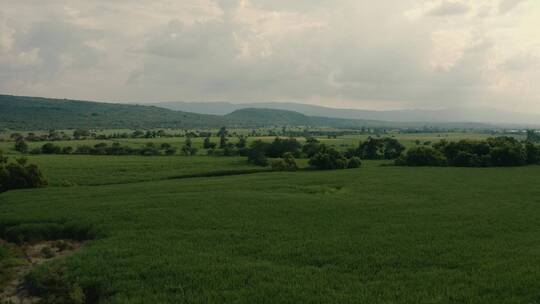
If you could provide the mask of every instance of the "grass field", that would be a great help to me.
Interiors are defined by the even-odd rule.
[[[115,184],[167,179],[206,174],[231,172],[260,171],[265,169],[248,165],[244,157],[219,157],[197,156],[188,157],[178,156],[161,156],[155,157],[133,156],[103,156],[81,155],[38,155],[27,157],[30,162],[38,164],[52,186],[97,185]]]
[[[32,160],[40,164],[53,183],[50,188],[12,191],[0,195],[0,224],[58,222],[84,223],[97,232],[98,238],[87,242],[77,254],[55,263],[65,265],[68,277],[84,286],[93,286],[106,296],[100,300],[104,303],[536,303],[540,302],[540,190],[531,183],[540,176],[540,167],[466,169],[462,168],[414,168],[381,166],[379,162],[365,162],[361,169],[323,172],[269,173],[169,180],[163,178],[222,167],[227,170],[244,166],[234,158],[186,157],[101,157],[71,156],[67,158],[39,156]],[[81,187],[56,187],[65,176]]]

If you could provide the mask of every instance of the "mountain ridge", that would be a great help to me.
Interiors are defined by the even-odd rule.
[[[478,123],[453,123],[405,122],[387,121],[368,119],[348,119],[304,114],[299,112],[279,109],[251,108],[238,109],[226,115],[213,115],[171,110],[152,105],[125,104],[49,98],[6,95],[0,95],[0,128],[18,130],[74,129],[78,128],[97,129],[138,129],[173,128],[179,129],[198,128],[239,127],[290,126],[343,128],[359,129],[364,128],[427,129],[497,129],[493,125]]]
[[[540,125],[540,114],[536,114],[520,113],[487,108],[456,108],[432,110],[415,109],[395,110],[371,110],[336,108],[290,102],[233,103],[231,102],[160,102],[160,103],[151,104],[174,110],[178,110],[204,114],[221,115],[225,115],[239,109],[246,108],[256,108],[279,109],[293,111],[312,116],[319,116],[348,119],[361,119],[400,122],[452,123],[460,122],[471,123],[477,123],[500,124],[510,125],[514,124],[521,125]]]

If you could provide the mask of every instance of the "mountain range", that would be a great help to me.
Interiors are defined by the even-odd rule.
[[[349,109],[334,108],[297,103],[286,103],[274,102],[252,103],[210,102],[164,102],[153,104],[153,105],[179,111],[183,111],[203,114],[224,115],[243,108],[257,108],[276,109],[294,111],[305,115],[349,119],[374,120],[396,122],[415,122],[438,123],[458,123],[471,122],[504,125],[518,124],[521,125],[540,125],[540,115],[536,114],[520,113],[488,108],[471,108],[461,107],[433,110],[423,110],[419,109],[401,110],[375,111],[371,110]]]
[[[443,130],[458,129],[496,129],[502,127],[491,124],[471,122],[431,121],[413,121],[413,117],[422,118],[418,111],[406,117],[393,112],[360,111],[346,114],[344,110],[296,104],[258,104],[245,108],[246,104],[238,105],[219,103],[220,107],[212,107],[210,103],[201,105],[186,103],[143,105],[98,102],[5,95],[0,95],[0,129],[26,130],[73,129],[77,128],[90,129],[111,129],[200,128],[217,128],[222,126],[244,128],[279,126],[322,127],[355,129],[366,128],[423,129],[427,128]],[[211,114],[193,112],[204,112],[204,106],[208,111],[215,111]],[[178,111],[184,104],[191,107]],[[268,108],[271,107],[288,107],[288,109]],[[361,115],[365,115],[363,119],[353,118]]]

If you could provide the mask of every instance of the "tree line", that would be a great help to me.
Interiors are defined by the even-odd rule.
[[[396,160],[396,165],[417,166],[444,166],[467,167],[492,167],[515,166],[521,166],[540,163],[540,147],[531,141],[520,141],[512,137],[503,136],[499,137],[489,138],[485,140],[462,140],[454,142],[450,142],[443,140],[430,146],[422,146],[411,148],[403,155]]]

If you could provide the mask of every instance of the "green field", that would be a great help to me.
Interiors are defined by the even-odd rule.
[[[196,175],[234,173],[265,170],[263,168],[248,165],[244,158],[236,157],[219,157],[197,156],[190,157],[176,156],[161,156],[155,157],[133,156],[101,156],[79,155],[40,155],[36,156],[28,156],[29,161],[39,165],[51,185],[56,186],[95,185],[117,184],[188,177]]]
[[[53,262],[65,266],[67,278],[85,287],[90,286],[101,294],[100,303],[539,303],[540,294],[540,189],[531,183],[540,177],[540,167],[500,168],[417,168],[382,166],[383,162],[365,161],[361,169],[333,171],[303,171],[291,173],[265,172],[255,174],[175,179],[170,178],[215,172],[257,170],[240,158],[212,157],[61,156],[30,156],[31,161],[40,165],[51,184],[49,188],[11,191],[0,194],[0,224],[76,223],[90,227],[97,237],[85,243],[82,250],[69,258]],[[9,255],[0,245],[0,261]]]

